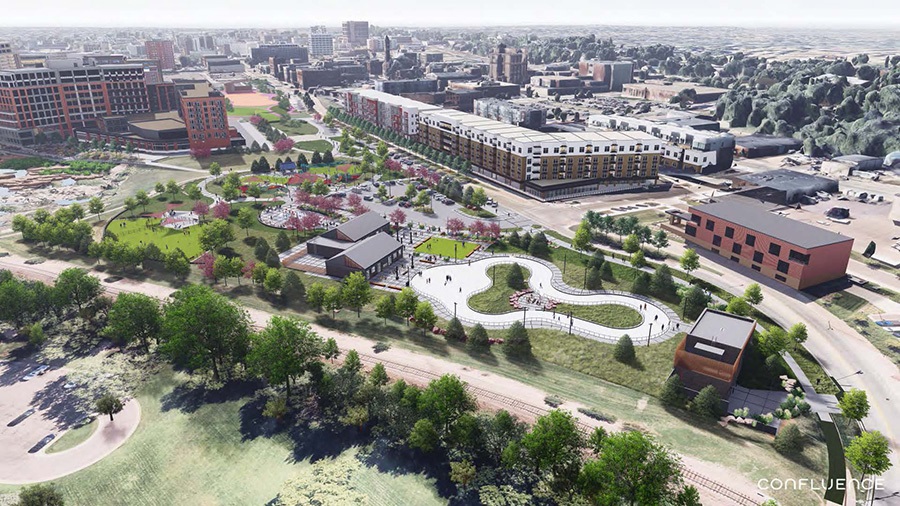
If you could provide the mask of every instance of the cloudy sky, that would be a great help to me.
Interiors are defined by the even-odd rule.
[[[460,26],[558,24],[643,25],[812,26],[900,27],[900,11],[895,0],[644,0],[634,1],[612,0],[568,0],[557,3],[545,0],[354,0],[266,0],[258,2],[243,0],[42,0],[32,8],[20,3],[18,8],[3,8],[0,26],[109,26],[262,27],[303,27],[322,24],[333,26],[347,19],[367,20],[380,26]]]

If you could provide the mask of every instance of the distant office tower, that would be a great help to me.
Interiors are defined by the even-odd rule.
[[[0,42],[0,69],[13,69],[18,68],[18,60],[15,53],[12,48],[11,44],[7,42]]]
[[[351,46],[359,46],[365,44],[369,36],[369,23],[366,21],[345,21],[342,25],[343,35],[348,41]]]
[[[586,77],[591,77],[593,80],[602,82],[607,85],[609,91],[623,91],[623,85],[632,83],[633,63],[628,61],[617,62],[615,61],[604,61],[587,60],[579,62],[579,76]]]
[[[197,44],[194,42],[194,38],[191,36],[183,36],[179,38],[179,42],[181,53],[191,53],[197,50]]]
[[[199,37],[199,43],[200,49],[209,50],[215,50],[216,46],[215,47],[215,42],[213,36],[209,35],[204,35]]]
[[[309,57],[309,50],[296,44],[265,44],[258,47],[250,49],[251,60],[251,64],[257,64],[263,62],[268,62],[270,58],[274,58],[285,61],[289,61],[294,60],[298,62],[307,62]]]
[[[326,33],[311,33],[309,40],[309,54],[315,57],[328,56],[333,55],[334,51],[334,46],[333,35]]]
[[[383,67],[385,77],[388,76],[390,67],[392,62],[391,51],[391,39],[386,35],[384,38],[384,43],[385,59]]]
[[[495,51],[491,54],[491,59],[489,73],[490,78],[495,80],[500,81],[523,85],[528,83],[528,61],[527,54],[521,49],[508,48],[503,44],[499,44]]]
[[[384,44],[384,40],[378,37],[370,37],[367,41],[367,48],[372,52],[383,52],[385,48]]]
[[[160,63],[160,67],[163,71],[175,69],[175,62],[173,42],[170,40],[152,40],[144,42],[148,59],[157,59]]]

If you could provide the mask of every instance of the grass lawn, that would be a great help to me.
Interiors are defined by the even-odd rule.
[[[495,218],[496,214],[483,208],[473,210],[466,207],[460,207],[459,210],[465,214],[478,218]]]
[[[616,304],[605,304],[589,306],[584,305],[564,304],[559,304],[556,308],[557,313],[567,313],[571,312],[574,317],[609,327],[621,329],[629,329],[637,326],[642,322],[642,317],[638,311],[627,306]]]
[[[471,241],[467,242],[460,241],[439,237],[432,237],[415,247],[415,252],[422,254],[428,254],[451,258],[457,258],[461,259],[466,257],[478,248],[479,244]]]
[[[345,164],[330,166],[321,166],[309,167],[308,172],[314,174],[328,175],[329,176],[339,173],[359,174],[361,173],[358,166],[354,164],[346,163]],[[312,142],[318,142],[317,140]]]
[[[880,313],[881,311],[864,299],[854,294],[844,291],[839,291],[817,299],[817,302],[823,306],[830,312],[853,328],[871,342],[875,347],[896,364],[900,365],[900,341],[889,332],[878,326],[867,317],[871,314]]]
[[[257,182],[265,182],[269,184],[278,184],[285,185],[290,178],[286,176],[280,176],[265,174],[251,174],[241,177],[241,181],[244,183],[249,183],[251,178],[256,178]]]
[[[245,117],[251,117],[249,116],[259,115],[271,123],[272,122],[277,122],[281,119],[278,115],[268,111],[268,107],[255,106],[257,107],[243,106],[245,107],[234,107],[233,111],[228,113],[229,115]]]
[[[516,290],[508,286],[506,282],[507,277],[513,264],[499,264],[491,267],[489,273],[493,278],[495,282],[488,290],[472,296],[468,300],[468,305],[472,308],[480,312],[487,314],[502,314],[514,311],[509,302],[509,298]],[[530,277],[530,272],[527,268],[522,268],[526,283]]]
[[[196,390],[186,375],[163,368],[161,373],[150,377],[135,395],[141,405],[142,418],[137,431],[124,445],[106,458],[86,469],[54,481],[63,494],[67,504],[116,505],[229,504],[266,504],[276,496],[285,481],[292,478],[310,476],[311,458],[322,458],[319,465],[328,465],[334,457],[353,457],[358,449],[335,438],[304,429],[291,434],[265,427],[270,422],[260,419],[254,399],[238,386],[223,392]],[[358,492],[369,496],[378,495],[376,504],[391,505],[420,504],[432,505],[447,504],[436,495],[433,484],[423,476],[414,474],[388,474],[363,465],[354,470],[351,483]],[[0,486],[0,492],[13,491],[19,487]],[[210,400],[205,403],[196,400],[204,397]]]
[[[95,418],[93,421],[79,428],[67,431],[50,446],[45,453],[52,453],[61,452],[73,448],[87,440],[96,430],[99,425],[99,421]]]
[[[300,120],[292,120],[290,124],[282,122],[276,127],[290,136],[301,135],[308,135],[315,134],[319,131],[316,127],[307,122]]]
[[[309,152],[318,151],[321,153],[327,151],[331,151],[334,149],[332,144],[325,140],[314,140],[312,141],[300,141],[295,143],[294,148],[297,149]]]
[[[179,248],[191,259],[195,258],[203,252],[199,242],[200,232],[208,224],[204,223],[184,230],[179,230],[158,226],[150,228],[147,224],[159,224],[159,218],[113,219],[109,224],[107,230],[115,235],[119,241],[128,244],[146,245],[152,242],[156,244],[164,254]]]

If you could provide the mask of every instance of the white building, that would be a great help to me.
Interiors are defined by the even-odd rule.
[[[334,40],[333,35],[325,33],[311,33],[309,36],[309,54],[314,57],[331,56],[334,52]]]

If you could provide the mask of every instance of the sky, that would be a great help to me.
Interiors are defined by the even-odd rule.
[[[546,0],[267,0],[257,2],[242,0],[42,0],[33,8],[23,6],[1,9],[0,26],[175,27],[219,28],[224,27],[268,27],[291,28],[315,25],[338,26],[343,19],[366,20],[378,26],[450,26],[543,25],[563,24],[580,25],[725,26],[869,27],[888,28],[900,26],[900,11],[895,0],[662,0],[568,0],[558,3]]]

